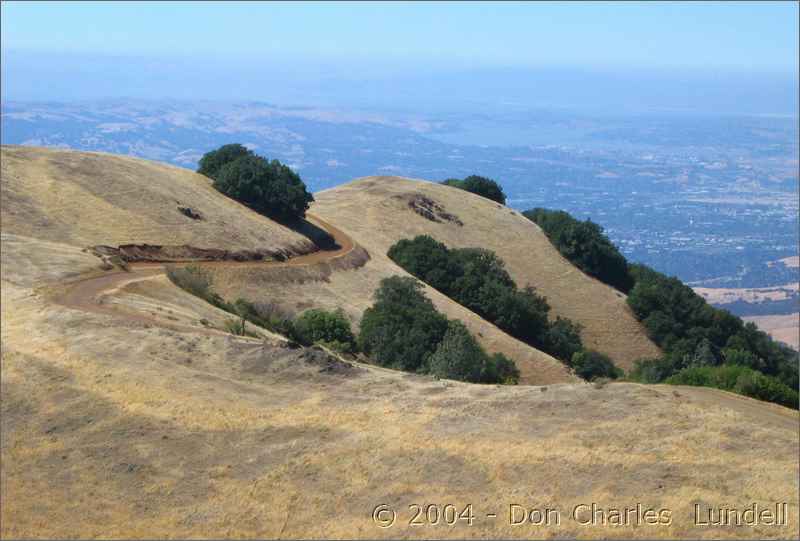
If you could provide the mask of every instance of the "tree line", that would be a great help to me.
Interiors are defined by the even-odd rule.
[[[629,377],[639,381],[653,383],[664,382],[712,386],[795,407],[798,401],[798,353],[786,346],[775,341],[752,323],[745,324],[740,318],[723,309],[714,308],[676,277],[669,277],[645,265],[629,263],[603,232],[602,228],[589,220],[579,221],[566,212],[536,208],[522,213],[539,225],[553,244],[564,257],[588,274],[627,294],[627,302],[638,320],[643,324],[649,336],[664,352],[663,357],[639,360]]]
[[[403,269],[516,338],[561,360],[586,379],[601,377],[618,377],[620,373],[608,357],[596,351],[586,352],[580,336],[581,326],[566,318],[558,317],[552,321],[548,319],[549,303],[531,287],[519,289],[505,268],[504,262],[492,251],[480,248],[451,249],[426,234],[410,239],[400,240],[389,249],[388,256]]]

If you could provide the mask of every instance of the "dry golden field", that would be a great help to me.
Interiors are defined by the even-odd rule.
[[[398,240],[427,233],[451,247],[477,246],[492,249],[504,260],[510,273],[520,287],[531,285],[547,298],[552,307],[552,316],[565,316],[584,325],[582,336],[586,345],[610,355],[620,367],[629,370],[637,359],[658,356],[661,352],[649,339],[628,308],[623,294],[584,274],[557,253],[539,227],[511,209],[466,192],[437,184],[395,177],[370,177],[315,194],[311,212],[340,228],[369,253],[369,259],[336,272],[291,273],[253,268],[217,267],[214,271],[219,290],[228,298],[244,297],[275,303],[291,314],[312,307],[343,308],[356,325],[364,310],[372,304],[372,294],[383,277],[406,273],[386,256],[389,247]],[[462,320],[488,351],[505,353],[518,363],[524,384],[545,384],[574,381],[562,363],[548,355],[515,339],[430,287],[425,292],[448,317]],[[419,205],[420,196],[438,206],[434,222],[415,212],[411,205]]]
[[[35,237],[85,247],[97,245],[115,246],[129,243],[237,250],[283,250],[307,251],[313,248],[306,238],[247,209],[231,199],[219,196],[207,178],[182,168],[123,156],[4,145],[2,149],[2,170],[3,232]],[[189,208],[205,217],[201,220],[194,220],[180,213],[179,207]]]
[[[143,243],[144,234],[124,232],[129,225],[85,209],[109,230],[74,219],[51,198],[37,198],[44,172],[70,182],[66,171],[42,170],[38,151],[15,152],[14,178],[7,177],[6,151],[3,147],[2,256],[2,385],[0,392],[0,536],[4,538],[552,538],[798,538],[798,412],[711,389],[617,383],[594,385],[579,382],[534,386],[473,385],[396,372],[337,358],[317,348],[292,348],[280,337],[264,331],[259,339],[234,336],[220,331],[229,315],[174,287],[157,266],[101,272],[98,258],[82,250],[86,244]],[[338,222],[323,193],[313,211],[352,236],[370,256],[368,264],[355,246],[335,260],[291,268],[310,283],[334,283],[342,273],[365,272],[377,258],[368,239],[349,219]],[[695,523],[695,509],[786,505],[786,525],[716,526]],[[257,237],[278,238],[280,227],[240,207],[225,220],[247,249],[258,249]],[[166,190],[188,172],[125,158],[132,178],[156,184],[147,189]],[[422,525],[411,525],[414,504],[472,509],[452,526],[421,517]],[[548,524],[510,524],[512,505],[551,510]],[[210,191],[206,204],[190,199],[212,223],[232,207]],[[6,194],[13,191],[16,201],[25,198],[29,214],[45,220],[24,224],[8,210]],[[156,243],[158,227],[168,228],[151,206],[142,209]],[[661,525],[634,524],[649,507],[660,513]],[[110,160],[118,158],[67,152],[70,162]],[[91,299],[67,301],[87,281],[93,284]],[[632,509],[625,524],[608,523],[613,510]],[[270,248],[287,248],[298,240],[290,232],[284,237]],[[57,232],[47,219],[60,213],[65,232]],[[267,263],[264,272],[287,273],[289,267]],[[446,208],[469,223],[453,198]],[[374,513],[383,504],[396,513],[390,526],[387,512]],[[187,243],[214,237],[186,237],[171,242]],[[594,503],[603,513],[585,512]],[[171,203],[163,209],[173,220]]]
[[[792,313],[794,314],[778,315],[752,316],[741,318],[746,321],[755,323],[760,329],[768,333],[774,339],[785,343],[797,350],[800,350],[800,313]]]
[[[644,330],[627,307],[624,295],[583,273],[564,259],[550,243],[539,227],[515,211],[478,196],[437,184],[394,177],[368,177],[316,194],[317,201],[313,207],[313,213],[334,222],[368,250],[375,261],[384,258],[390,246],[398,240],[427,233],[450,247],[481,247],[493,250],[505,263],[511,275],[520,287],[530,285],[547,298],[552,308],[552,315],[567,317],[584,325],[582,336],[587,346],[608,354],[624,369],[630,369],[637,358],[659,356],[659,350],[646,336]],[[454,214],[464,225],[444,219],[434,222],[414,212],[410,205],[419,194],[442,207],[445,213]]]

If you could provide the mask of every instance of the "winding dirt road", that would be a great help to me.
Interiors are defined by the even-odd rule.
[[[308,213],[307,219],[330,234],[339,248],[332,250],[320,250],[312,253],[291,258],[285,261],[254,261],[250,262],[232,261],[206,261],[198,260],[130,263],[127,271],[121,270],[81,277],[64,285],[62,289],[56,293],[53,300],[63,306],[79,310],[122,317],[128,320],[168,327],[177,330],[198,330],[197,328],[174,324],[170,324],[149,315],[121,310],[100,302],[101,297],[117,291],[131,283],[153,279],[166,274],[166,266],[182,265],[223,266],[284,267],[309,266],[333,260],[345,256],[354,249],[355,243],[349,236],[334,226]],[[204,329],[213,333],[222,332],[211,329]]]

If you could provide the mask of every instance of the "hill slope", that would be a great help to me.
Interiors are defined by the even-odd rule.
[[[27,147],[3,146],[2,151],[3,232],[84,247],[99,245],[148,244],[172,247],[183,246],[232,250],[285,251],[289,253],[303,253],[314,249],[313,245],[304,237],[247,209],[213,189],[208,179],[185,169],[122,156]],[[189,209],[201,218],[194,219],[180,212],[180,208]]]
[[[4,538],[117,538],[212,537],[309,538],[488,537],[507,538],[584,537],[795,538],[798,524],[798,417],[795,411],[709,389],[623,384],[558,384],[545,387],[469,385],[343,362],[319,349],[290,347],[279,337],[264,332],[260,338],[236,337],[218,330],[229,315],[171,285],[156,265],[129,272],[98,272],[98,259],[81,249],[86,242],[113,244],[77,219],[62,242],[47,222],[15,223],[5,196],[14,182],[17,197],[34,195],[3,171],[2,236],[0,426],[0,535]],[[788,526],[725,527],[699,526],[693,522],[693,506],[774,506],[775,502],[787,502]],[[571,517],[576,506],[594,503],[605,509],[647,507],[670,510],[670,523],[657,526],[582,524]],[[472,505],[473,524],[411,526],[411,504]],[[511,526],[508,520],[510,504],[557,508],[560,524]],[[92,306],[64,306],[60,301],[76,279],[98,278],[111,282],[96,291]],[[341,275],[354,261],[304,268],[262,263],[272,273]],[[241,210],[235,224],[253,220],[251,235],[269,237],[277,226]],[[388,505],[398,513],[394,524],[383,528],[372,519],[378,505]],[[58,215],[56,200],[29,198],[40,216]],[[152,169],[132,159],[131,174],[144,183]],[[24,156],[15,165],[14,174],[30,178]],[[116,243],[141,240],[110,231]],[[255,263],[230,267],[253,270]],[[151,212],[134,206],[133,214]],[[81,197],[71,202],[79,212]]]
[[[317,215],[336,224],[350,235],[371,254],[373,261],[384,261],[389,247],[398,240],[422,234],[429,234],[450,247],[483,247],[494,251],[505,261],[508,271],[519,286],[532,285],[545,296],[552,307],[552,315],[567,317],[585,326],[582,335],[586,346],[608,354],[624,369],[630,369],[638,358],[659,356],[660,351],[648,338],[628,307],[623,294],[584,274],[561,256],[548,240],[539,227],[516,212],[481,197],[459,190],[436,184],[395,177],[368,177],[317,194],[312,210]],[[348,291],[343,297],[354,298],[356,292]],[[332,281],[328,288],[340,287],[340,283]],[[421,215],[427,211],[436,221]]]

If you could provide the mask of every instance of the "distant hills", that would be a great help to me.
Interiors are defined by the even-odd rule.
[[[643,262],[699,287],[771,287],[793,281],[796,277],[767,262],[797,254],[798,130],[793,118],[674,113],[600,115],[577,111],[505,106],[479,114],[448,109],[405,110],[286,106],[272,103],[159,100],[102,100],[67,103],[3,101],[1,138],[4,144],[42,145],[132,155],[193,169],[202,153],[235,139],[298,170],[312,190],[326,189],[362,176],[393,175],[434,180],[480,174],[499,180],[509,197],[508,205],[519,210],[535,207],[562,209],[600,224],[630,260]]]

